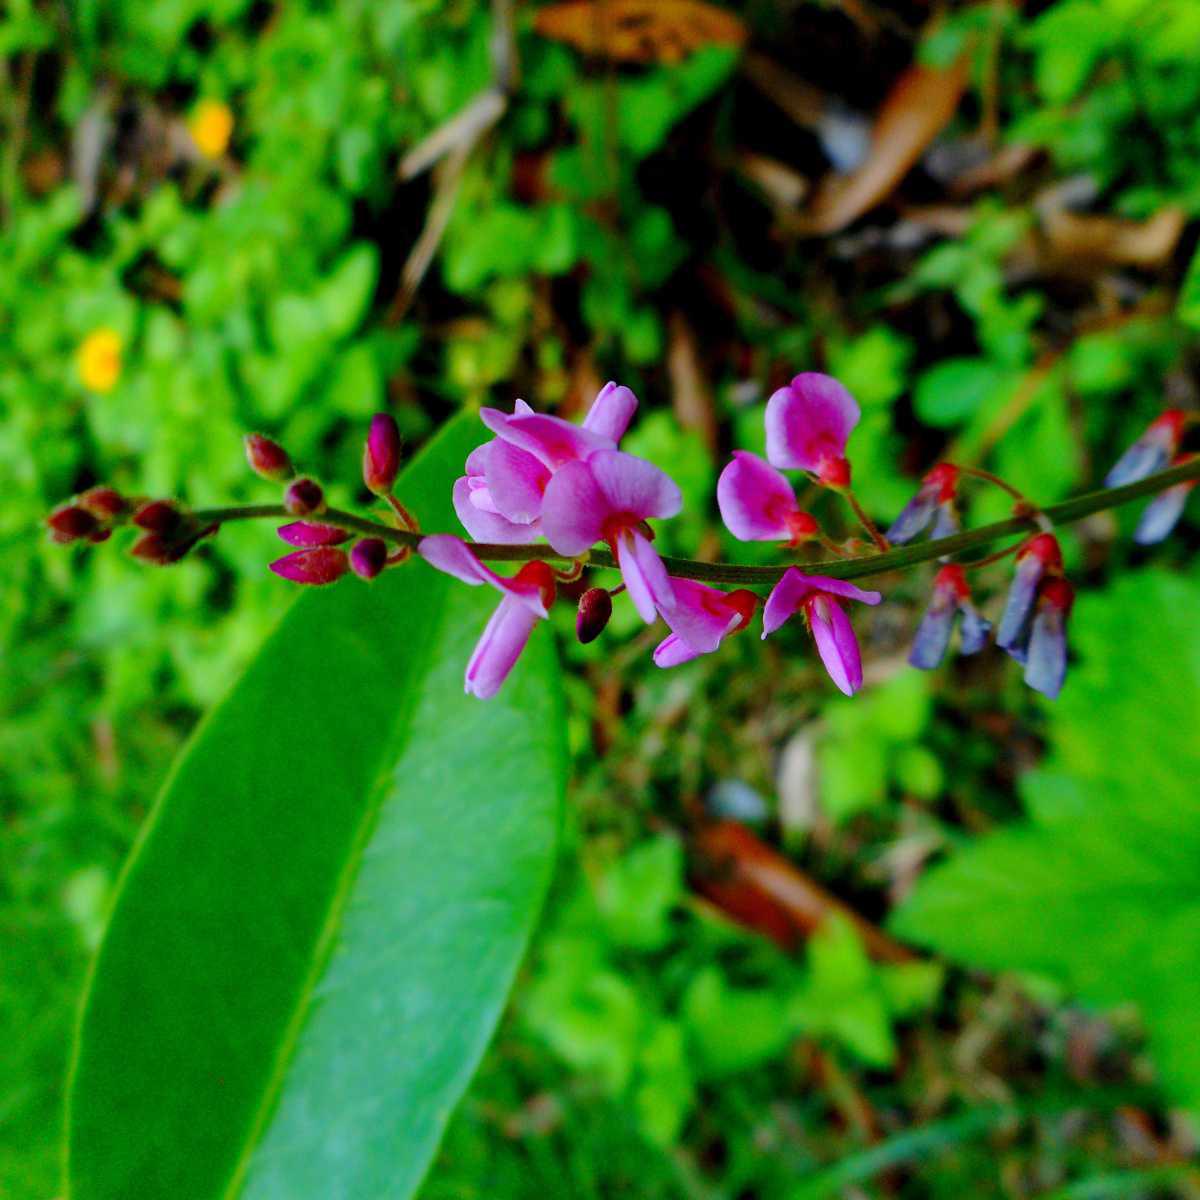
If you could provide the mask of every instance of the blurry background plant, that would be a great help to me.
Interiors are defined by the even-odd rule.
[[[0,1192],[20,1198],[55,1194],[63,1072],[73,1008],[118,869],[176,746],[259,644],[291,593],[262,569],[264,529],[228,527],[209,550],[167,571],[144,570],[112,549],[66,554],[36,532],[50,504],[102,478],[129,493],[180,494],[196,504],[261,497],[238,449],[246,428],[277,435],[340,503],[354,499],[362,421],[383,407],[414,444],[457,408],[521,396],[571,415],[611,376],[633,385],[647,407],[627,448],[668,466],[685,491],[687,517],[664,530],[664,546],[765,561],[775,550],[731,543],[711,516],[717,451],[761,448],[761,400],[797,368],[832,370],[864,406],[852,449],[859,495],[886,520],[939,455],[991,467],[1046,502],[1098,477],[1166,401],[1194,408],[1200,258],[1189,268],[1200,204],[1200,11],[1192,0],[1062,0],[1048,5],[954,4],[930,25],[925,5],[603,0],[514,6],[515,81],[496,78],[492,9],[470,0],[258,4],[229,0],[54,5],[14,0],[0,17],[0,459],[6,484],[0,519],[0,1029]],[[1169,1105],[1197,1105],[1200,920],[1189,875],[1198,826],[1193,735],[1200,713],[1195,526],[1185,527],[1146,570],[1128,538],[1136,513],[1118,512],[1063,537],[1085,595],[1075,621],[1081,662],[1056,710],[1033,699],[992,655],[928,676],[896,672],[929,581],[905,576],[865,626],[870,687],[853,705],[831,695],[797,636],[658,673],[627,611],[589,648],[572,643],[570,612],[556,612],[568,661],[574,774],[570,848],[511,1014],[446,1143],[426,1195],[800,1196],[880,1177],[892,1195],[1122,1195],[1186,1187],[1193,1133]],[[478,140],[416,179],[409,152],[500,82]],[[898,932],[1000,976],[972,974],[909,955],[878,928],[933,858],[945,855],[899,914]],[[973,492],[969,520],[1002,516],[1003,496]]]

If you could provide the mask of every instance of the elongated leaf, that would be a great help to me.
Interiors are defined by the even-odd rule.
[[[168,784],[129,866],[88,994],[78,1042],[69,1114],[69,1179],[73,1200],[405,1197],[416,1188],[500,1013],[550,873],[565,771],[559,689],[548,629],[537,630],[523,662],[500,696],[485,704],[462,694],[465,659],[495,599],[437,574],[418,561],[367,586],[353,579],[298,599],[241,681],[198,731]],[[401,494],[430,528],[452,528],[448,486],[479,433],[474,421],[454,423],[402,478]]]

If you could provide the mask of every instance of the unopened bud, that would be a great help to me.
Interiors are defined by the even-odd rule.
[[[365,580],[372,580],[379,575],[387,564],[388,552],[387,544],[381,538],[366,538],[358,541],[350,551],[350,566],[356,575]]]
[[[297,551],[271,563],[270,570],[284,579],[301,584],[322,585],[333,583],[345,573],[349,566],[347,556],[340,548],[322,547]]]
[[[78,505],[85,509],[102,522],[111,522],[124,513],[127,508],[126,502],[116,489],[102,485],[94,487],[83,493],[77,499]]]
[[[65,504],[53,510],[46,519],[53,541],[62,544],[67,544],[83,538],[95,538],[100,532],[99,523],[93,514],[76,504]]]
[[[283,498],[283,505],[287,512],[295,516],[301,517],[320,512],[325,506],[323,490],[318,483],[310,478],[305,477],[292,481],[285,490]]]
[[[338,526],[318,522],[304,521],[296,521],[278,528],[277,532],[279,537],[290,545],[303,548],[312,548],[343,543],[351,538],[351,532]]]
[[[381,496],[390,493],[399,471],[401,450],[401,441],[399,429],[394,419],[389,414],[376,414],[372,419],[363,454],[363,473],[364,483],[371,492]]]
[[[165,537],[169,537],[178,531],[183,521],[183,515],[176,504],[168,500],[154,500],[142,504],[135,512],[132,518],[132,523],[140,528]]]
[[[131,548],[130,552],[134,557],[153,565],[171,565],[180,561],[191,547],[192,542],[175,543],[159,532],[147,532],[140,537]]]
[[[584,592],[580,599],[577,612],[576,629],[578,641],[583,644],[587,644],[595,640],[608,624],[612,613],[612,600],[610,592],[606,588],[594,587]]]
[[[281,482],[288,480],[294,475],[294,469],[288,454],[279,444],[260,434],[247,434],[244,439],[244,445],[248,462],[252,470],[261,477],[270,481]]]

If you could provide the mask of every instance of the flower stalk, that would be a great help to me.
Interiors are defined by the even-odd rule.
[[[892,548],[882,553],[806,564],[805,570],[836,579],[849,580],[874,576],[969,551],[1009,537],[1025,534],[1039,525],[1032,515],[1018,516],[934,540]],[[1158,493],[1178,484],[1200,480],[1200,457],[1121,486],[1101,489],[1040,509],[1041,514],[1059,527]],[[663,563],[671,576],[711,583],[727,583],[750,587],[774,586],[793,563],[763,566],[705,562],[663,555]],[[323,522],[414,549],[426,535],[404,530],[329,507],[320,514]],[[515,544],[473,543],[471,548],[480,560],[498,562],[573,562],[569,556],[557,554],[546,544]],[[192,516],[202,527],[249,519],[286,519],[290,514],[278,503],[197,510]],[[613,568],[617,565],[610,551],[598,547],[590,551],[587,562],[592,567]]]

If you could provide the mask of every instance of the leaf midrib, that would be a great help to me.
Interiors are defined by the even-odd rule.
[[[308,1015],[312,995],[324,974],[337,939],[343,913],[359,871],[364,851],[376,826],[389,789],[387,785],[392,773],[381,764],[373,788],[330,901],[320,932],[313,943],[312,964],[300,988],[295,1007],[286,1024],[259,1103],[233,1167],[229,1182],[222,1193],[222,1200],[235,1200],[243,1188],[252,1159],[273,1114]],[[434,650],[446,619],[446,605],[434,603],[435,619],[430,622],[424,644],[414,651],[410,679],[423,679],[430,671]],[[393,731],[413,727],[412,719],[421,697],[421,688],[412,686],[401,689],[401,700],[396,710]],[[398,743],[394,740],[381,746],[380,759],[396,762],[408,746],[408,737],[402,736]],[[439,589],[444,593],[447,585],[438,579]]]

